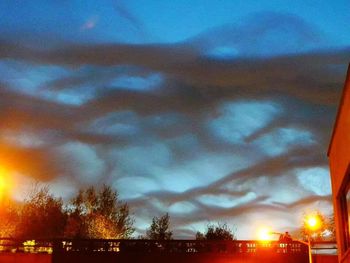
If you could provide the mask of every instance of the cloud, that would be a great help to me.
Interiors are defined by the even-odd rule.
[[[261,137],[257,140],[252,143],[256,144],[259,147],[269,155],[279,155],[287,151],[292,147],[297,147],[300,145],[312,145],[314,142],[312,133],[308,131],[298,130],[294,128],[290,128],[282,127],[265,135]]]
[[[228,103],[226,105],[222,105],[217,112],[218,117],[211,121],[209,125],[213,133],[227,142],[232,143],[239,143],[244,142],[244,139],[258,130],[265,126],[279,114],[278,104],[277,106],[267,102],[245,101],[244,102]]]
[[[313,167],[315,168],[311,168],[303,170],[299,170],[297,176],[298,179],[301,185],[306,189],[311,191],[315,194],[322,196],[323,195],[331,195],[331,189],[329,173],[328,168],[324,167]]]
[[[259,12],[250,15],[242,19],[240,23],[223,25],[210,29],[189,40],[202,50],[204,54],[210,57],[225,58],[225,53],[230,57],[266,57],[297,53],[308,51],[315,48],[325,47],[329,45],[327,38],[322,32],[313,26],[307,23],[301,18],[293,14],[273,12]],[[281,45],[281,39],[289,39],[285,41]],[[225,52],[215,53],[220,50]]]
[[[333,51],[320,51],[309,54],[295,55],[287,55],[279,57],[266,59],[240,59],[225,62],[216,60],[200,59],[199,55],[191,46],[151,45],[101,45],[97,46],[73,46],[47,52],[42,52],[20,48],[12,51],[5,47],[2,56],[28,60],[37,63],[54,63],[61,66],[80,65],[111,66],[127,64],[149,69],[177,79],[178,83],[182,83],[193,88],[200,95],[210,97],[217,95],[233,98],[239,96],[261,97],[273,90],[275,94],[288,95],[314,103],[329,104],[335,104],[337,100],[337,93],[334,87],[340,84],[341,71],[333,71],[329,69],[329,65],[340,64],[345,65],[350,52],[346,49]],[[302,92],[305,88],[310,92]]]
[[[328,48],[328,43],[319,32],[300,19],[290,15],[264,14],[239,25],[215,28],[183,43],[138,45],[114,43],[104,44],[61,43],[49,48],[36,47],[4,38],[0,41],[1,76],[0,93],[1,162],[26,178],[33,178],[52,183],[53,191],[60,191],[70,180],[76,188],[91,184],[108,183],[119,189],[121,198],[126,199],[142,226],[153,217],[169,211],[174,224],[181,234],[188,236],[192,233],[191,227],[209,221],[234,221],[240,225],[257,218],[263,212],[276,219],[281,224],[296,225],[300,210],[317,204],[326,210],[330,208],[329,186],[325,184],[328,174],[324,168],[327,162],[325,153],[350,53],[349,48],[336,49]],[[139,22],[119,6],[118,12],[136,27]],[[288,45],[280,46],[280,37],[289,38]]]

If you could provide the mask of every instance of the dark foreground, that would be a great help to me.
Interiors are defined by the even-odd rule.
[[[166,241],[144,240],[42,240],[29,242],[25,243],[19,240],[3,239],[0,243],[0,263],[15,263],[19,262],[38,263],[56,263],[60,262],[67,263],[87,262],[108,263],[131,263],[135,262],[150,263],[228,263],[244,262],[251,263],[260,263],[264,262],[281,263],[308,263],[308,253],[307,246],[296,241],[288,243],[273,242],[245,241],[202,241],[176,240]],[[337,263],[337,257],[333,255],[314,255],[314,263]]]

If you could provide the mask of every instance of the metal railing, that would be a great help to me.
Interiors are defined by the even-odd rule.
[[[312,254],[319,255],[336,255],[338,254],[336,242],[332,241],[319,241],[321,242],[316,242],[312,243],[312,248],[311,246]]]
[[[4,238],[0,240],[0,252],[9,252],[16,253],[20,252],[27,253],[59,253],[82,252],[98,252],[121,253],[151,253],[155,252],[174,253],[220,253],[243,254],[271,253],[284,254],[303,254],[307,253],[307,246],[296,241],[286,243],[282,243],[277,241],[265,242],[250,240],[216,241],[180,240],[169,240],[165,241],[153,240],[127,240],[111,239],[107,240],[95,239],[72,239],[30,240],[20,239]]]
[[[54,242],[51,240],[34,240],[22,239],[4,238],[0,238],[0,253],[2,252],[23,253],[47,253],[51,254],[53,251],[53,246]]]

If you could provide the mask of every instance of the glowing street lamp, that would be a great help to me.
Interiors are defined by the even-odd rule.
[[[305,220],[306,226],[307,226],[309,230],[314,231],[318,230],[319,228],[320,230],[321,225],[321,221],[318,216],[314,215],[311,215],[307,216]]]
[[[309,262],[312,263],[312,259],[311,242],[311,233],[316,231],[320,229],[322,226],[322,222],[319,216],[315,214],[313,214],[305,217],[305,225],[308,230],[308,243],[307,241],[309,257]]]

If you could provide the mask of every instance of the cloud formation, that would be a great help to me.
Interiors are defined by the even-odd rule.
[[[349,48],[330,48],[323,35],[300,18],[293,15],[270,13],[262,13],[239,25],[227,25],[212,29],[180,43],[157,44],[97,43],[71,43],[63,41],[47,48],[38,47],[4,36],[0,41],[0,71],[9,73],[0,76],[0,141],[1,163],[23,177],[51,183],[54,189],[61,189],[69,179],[77,187],[107,183],[119,190],[121,198],[126,199],[137,217],[138,228],[141,233],[144,229],[144,222],[169,210],[177,238],[193,237],[194,227],[209,221],[228,221],[237,225],[239,237],[248,239],[251,234],[247,229],[247,221],[251,222],[263,213],[266,224],[271,219],[280,220],[280,227],[296,228],[297,218],[305,208],[315,206],[329,213],[331,200],[327,186],[321,191],[318,184],[319,180],[327,184],[324,168],[327,164],[326,150],[350,52]],[[118,4],[118,12],[137,28],[143,26]],[[285,45],[280,45],[283,37],[291,40]],[[73,192],[68,190],[66,198]]]

